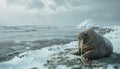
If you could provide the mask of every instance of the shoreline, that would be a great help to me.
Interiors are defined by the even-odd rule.
[[[8,42],[10,43],[8,44],[5,43],[5,44],[2,42],[0,42],[1,46],[2,44],[3,46],[6,51],[5,53],[3,52],[2,50],[0,53],[0,57],[0,62],[8,61],[12,59],[13,57],[17,56],[21,53],[26,52],[24,51],[35,50],[39,50],[45,47],[49,47],[53,45],[62,45],[67,44],[73,41],[74,41],[76,40],[62,39],[46,39],[44,40],[29,41],[21,41],[20,43],[16,43],[12,41]],[[20,46],[21,47],[16,47],[16,46]],[[4,54],[1,54],[1,53],[4,53]],[[2,49],[1,47],[0,49]]]

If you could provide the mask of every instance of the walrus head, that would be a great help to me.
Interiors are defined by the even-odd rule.
[[[94,31],[90,29],[87,30],[83,32],[79,33],[78,38],[79,41],[82,41],[83,39],[83,44],[85,44],[90,41],[93,37],[94,34],[93,33]]]
[[[88,44],[93,40],[95,32],[93,30],[89,29],[83,32],[79,33],[78,38],[78,52],[80,53],[81,51],[81,55],[82,53],[82,48],[85,43],[87,45]],[[80,50],[80,49],[81,49],[81,50]]]

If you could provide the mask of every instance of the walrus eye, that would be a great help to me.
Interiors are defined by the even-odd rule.
[[[85,32],[84,33],[84,34],[87,38],[88,34]]]
[[[86,32],[84,35],[87,36]]]

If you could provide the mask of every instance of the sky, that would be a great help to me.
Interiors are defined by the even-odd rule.
[[[89,19],[93,20],[95,24],[102,25],[120,25],[120,0],[0,0],[0,26],[7,25],[7,26],[24,25],[42,25],[59,26],[74,26],[80,24],[80,23]]]

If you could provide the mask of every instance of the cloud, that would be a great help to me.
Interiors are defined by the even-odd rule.
[[[78,9],[82,11],[88,11],[88,7],[89,8],[87,5],[83,5],[81,1],[79,0],[73,1],[75,0],[7,0],[7,4],[10,5],[14,5],[12,4],[22,6],[27,8],[27,9],[31,11],[32,10],[36,11],[37,14],[39,11],[39,14],[44,14],[59,13],[73,10],[77,10]]]
[[[24,7],[17,5],[11,5],[9,6],[4,6],[0,7],[0,11],[1,9],[0,13],[1,17],[0,15],[0,25],[17,25],[30,24],[33,22],[35,22],[35,20],[32,15],[34,14],[32,14]]]
[[[120,6],[117,0],[116,1],[110,0],[98,1],[100,0],[85,0],[87,1],[81,0],[6,0],[7,4],[10,5],[17,5],[22,6],[26,8],[30,11],[32,10],[36,11],[37,14],[38,12],[42,14],[47,14],[45,13],[49,14],[54,13],[67,12],[73,10],[77,10],[83,12],[91,12],[99,10],[103,10],[108,8],[109,10],[110,6],[113,10],[114,8],[112,7],[116,7],[113,5],[118,4]],[[113,1],[114,2],[109,2],[109,1]]]
[[[8,5],[14,5],[12,4],[17,5],[23,6],[29,9],[40,9],[44,7],[44,4],[40,1],[42,0],[6,0]]]
[[[119,24],[120,20],[120,13],[119,15],[120,9],[119,10],[120,5],[120,1],[118,0],[0,0],[0,19],[0,25],[16,25],[31,24],[38,25],[36,24],[43,25],[56,25],[60,26],[65,25],[76,25],[87,19],[93,19],[95,23],[99,24],[103,24],[107,23],[112,24],[114,23]]]

